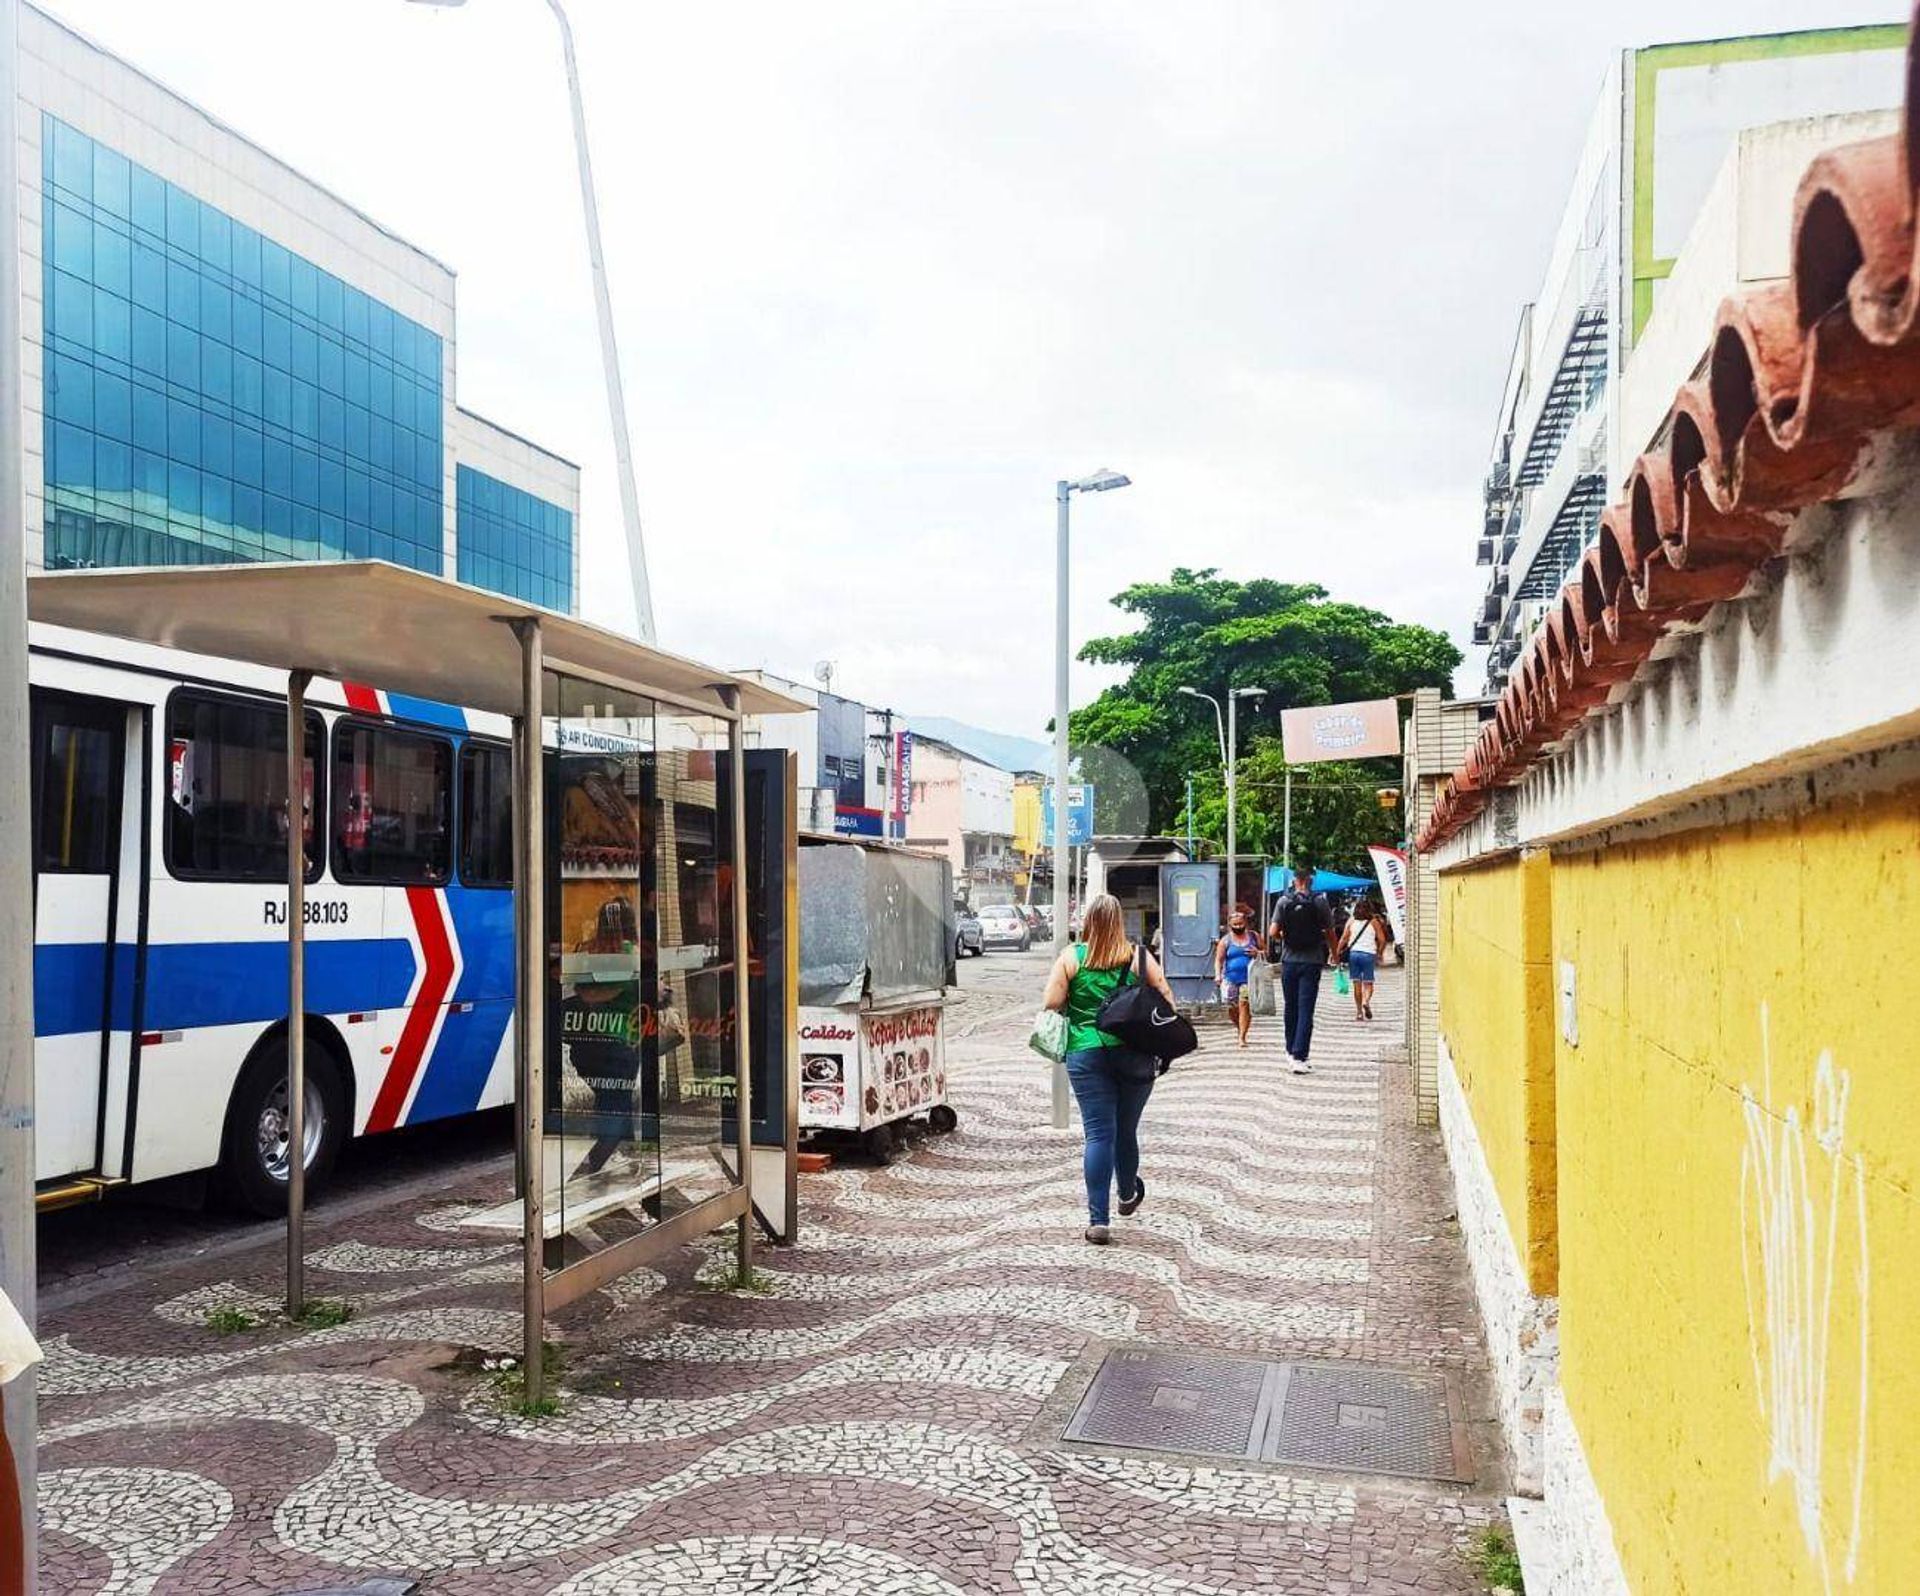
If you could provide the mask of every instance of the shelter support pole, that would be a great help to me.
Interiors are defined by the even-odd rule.
[[[287,698],[286,775],[288,827],[287,887],[288,1009],[287,1054],[287,1136],[288,1176],[286,1314],[298,1320],[305,1311],[304,1277],[305,1123],[306,1052],[304,959],[305,947],[306,801],[305,696],[312,672],[296,670],[289,673]]]
[[[1290,765],[1285,768],[1284,777],[1283,822],[1283,861],[1286,868],[1290,871],[1295,868],[1292,848],[1291,835],[1292,804],[1291,800],[1292,782],[1292,773]]]
[[[732,900],[727,909],[733,922],[737,1157],[740,1182],[747,1199],[737,1222],[737,1283],[744,1286],[751,1281],[753,1267],[751,1038],[749,1021],[751,948],[748,923],[745,742],[741,691],[736,687],[725,689],[734,716],[729,725],[729,752],[731,771]]]
[[[522,651],[522,701],[513,798],[516,859],[516,1061],[521,1153],[519,1171],[523,1208],[523,1400],[532,1405],[543,1398],[544,1260],[543,1165],[546,960],[543,955],[545,934],[542,695],[543,643],[539,620],[525,617],[512,623]]]
[[[0,193],[10,201],[0,207],[0,412],[16,423],[0,435],[0,746],[13,751],[0,765],[0,921],[13,933],[0,940],[0,1286],[30,1328],[36,1326],[35,1064],[31,935],[21,933],[33,920],[33,875],[27,839],[31,836],[28,758],[27,613],[25,579],[21,366],[17,111],[19,86],[16,0],[0,0]],[[9,1457],[0,1457],[0,1467],[10,1467],[18,1493],[17,1539],[23,1592],[36,1590],[36,1376],[27,1368],[4,1389],[4,1425]]]

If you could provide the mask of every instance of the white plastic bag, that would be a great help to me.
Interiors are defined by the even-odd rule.
[[[1052,1063],[1063,1060],[1067,1051],[1068,1024],[1065,1015],[1058,1011],[1044,1008],[1036,1014],[1028,1046]]]

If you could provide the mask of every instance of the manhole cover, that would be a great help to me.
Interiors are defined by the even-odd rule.
[[[1363,1364],[1288,1364],[1135,1348],[1108,1353],[1065,1432],[1065,1440],[1360,1472],[1471,1482],[1472,1457],[1445,1376],[1400,1371]]]
[[[1471,1459],[1455,1424],[1445,1377],[1355,1364],[1290,1364],[1261,1455],[1265,1460],[1345,1470],[1461,1480],[1472,1479]]]
[[[1270,1402],[1273,1366],[1251,1360],[1122,1349],[1108,1355],[1065,1433],[1067,1439],[1144,1448],[1255,1459]]]

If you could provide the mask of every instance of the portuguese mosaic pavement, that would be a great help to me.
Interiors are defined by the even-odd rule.
[[[1010,1592],[1154,1596],[1236,1592],[1420,1593],[1479,1589],[1459,1551],[1499,1510],[1489,1425],[1475,1423],[1478,1489],[1082,1449],[1058,1436],[1105,1343],[1153,1343],[1288,1357],[1355,1358],[1455,1374],[1472,1415],[1485,1415],[1484,1361],[1436,1143],[1411,1129],[1390,1053],[1399,986],[1385,982],[1374,1026],[1358,1026],[1328,992],[1313,1077],[1286,1074],[1270,1020],[1243,1053],[1219,1030],[1157,1090],[1143,1131],[1150,1200],[1103,1251],[1082,1244],[1075,1136],[1048,1130],[1045,1071],[1021,1046],[1031,993],[972,992],[950,1061],[961,1128],[884,1169],[851,1162],[802,1182],[803,1245],[761,1251],[764,1290],[715,1291],[719,1251],[705,1247],[577,1305],[554,1322],[566,1356],[561,1413],[527,1420],[506,1408],[485,1365],[517,1344],[516,1253],[459,1216],[500,1196],[505,1172],[416,1208],[312,1222],[312,1292],[352,1302],[354,1317],[329,1329],[272,1328],[280,1253],[272,1246],[186,1264],[48,1317],[42,1414],[43,1588],[78,1593],[294,1591],[400,1574],[436,1593]],[[256,1316],[264,1327],[220,1336],[208,1323],[219,1308]]]

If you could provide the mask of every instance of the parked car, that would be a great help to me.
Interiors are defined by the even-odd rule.
[[[1021,906],[1021,912],[1028,925],[1032,937],[1037,941],[1051,941],[1053,932],[1050,912],[1043,906],[1037,903],[1031,903]]]
[[[1027,951],[1033,943],[1033,931],[1018,908],[1012,905],[992,905],[977,911],[982,930],[984,948],[1012,948],[1018,951]]]
[[[956,959],[972,956],[981,956],[984,952],[983,925],[966,904],[956,901],[954,905],[955,928],[954,954]]]

